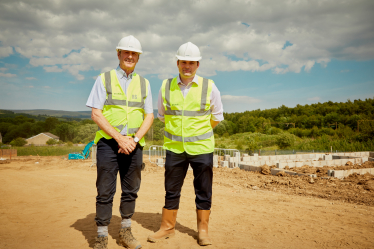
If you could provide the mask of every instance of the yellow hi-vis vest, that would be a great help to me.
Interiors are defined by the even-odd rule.
[[[148,94],[148,87],[149,83],[146,79],[135,73],[133,74],[131,82],[127,90],[127,96],[124,92],[120,84],[116,74],[116,70],[111,70],[111,71],[101,74],[102,81],[106,90],[106,100],[103,109],[103,115],[112,126],[119,132],[123,129],[127,123],[127,135],[130,136],[135,135],[143,122],[144,113],[144,101]],[[96,144],[103,137],[107,139],[111,139],[111,137],[99,128],[96,134],[94,142]],[[145,146],[145,140],[144,137],[139,141],[140,146]]]
[[[198,77],[198,84],[192,83],[187,95],[184,97],[178,85],[177,78],[163,80],[162,91],[163,104],[165,108],[165,112],[164,149],[169,150],[175,153],[181,153],[185,152],[191,155],[196,155],[210,153],[214,151],[214,136],[210,121],[211,117],[210,102],[210,97],[212,90],[213,81],[204,78]]]

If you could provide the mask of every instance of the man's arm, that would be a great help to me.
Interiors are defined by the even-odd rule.
[[[165,112],[165,108],[163,104],[162,91],[162,86],[159,91],[158,100],[158,112],[157,116],[161,122],[165,123],[165,119],[164,116]]]
[[[149,114],[145,114],[145,119],[144,119],[142,124],[138,131],[135,135],[140,140],[147,132],[150,128],[153,122],[154,118],[154,117],[153,113]],[[119,153],[124,153],[124,151],[121,147],[118,152]],[[133,140],[131,137],[130,138]],[[135,141],[134,143],[136,144]]]
[[[212,90],[210,98],[211,99],[210,104],[211,102],[211,108],[212,114],[210,122],[213,129],[214,128],[223,120],[224,120],[223,113],[223,107],[222,105],[220,93],[214,83],[212,86]]]
[[[132,137],[128,136],[124,136],[122,135],[114,129],[103,115],[102,110],[94,108],[92,108],[92,112],[91,117],[94,122],[106,133],[114,139],[115,139],[122,150],[125,154],[129,154],[135,149],[136,145]]]
[[[153,113],[148,113],[150,114],[145,114],[145,117],[143,122],[141,126],[137,132],[135,136],[139,138],[139,140],[147,133],[151,126],[153,122],[154,118],[154,117]]]

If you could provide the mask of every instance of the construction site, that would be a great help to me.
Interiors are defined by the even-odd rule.
[[[373,152],[331,153],[316,153],[266,156],[242,154],[235,150],[216,149],[214,157],[213,199],[209,232],[214,244],[210,248],[372,248],[374,244],[374,171]],[[0,163],[1,194],[0,207],[0,217],[3,223],[0,229],[0,248],[93,248],[96,234],[95,214],[96,180],[96,167],[93,159],[69,160],[68,156],[18,156],[14,151],[10,160],[9,154],[2,152]],[[164,204],[164,152],[158,146],[144,152],[143,161],[145,165],[142,175],[142,180],[132,225],[134,234],[145,248],[200,248],[197,242],[197,233],[192,170],[188,170],[182,191],[181,201],[176,224],[176,237],[153,244],[147,242],[147,236],[159,228],[162,208]],[[120,198],[120,186],[117,181],[117,192],[114,198],[112,222],[109,226],[109,248],[120,248],[118,231],[121,219],[118,210]]]

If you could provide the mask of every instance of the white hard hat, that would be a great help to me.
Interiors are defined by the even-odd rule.
[[[190,42],[188,42],[180,46],[177,52],[176,56],[178,59],[179,60],[194,61],[198,61],[202,58],[200,52],[199,48],[194,44]]]
[[[130,35],[129,36],[123,37],[119,42],[117,47],[116,48],[117,51],[121,50],[125,50],[132,51],[139,53],[142,53],[142,48],[140,43],[134,36]]]

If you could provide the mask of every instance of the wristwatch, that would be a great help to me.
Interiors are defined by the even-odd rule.
[[[139,138],[135,136],[133,138],[135,143],[138,143],[139,142]]]

